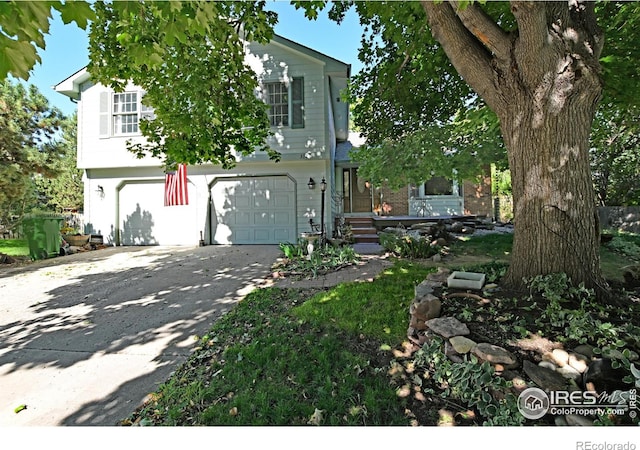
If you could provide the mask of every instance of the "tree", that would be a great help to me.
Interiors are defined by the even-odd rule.
[[[640,117],[636,108],[628,108],[624,109],[611,105],[604,105],[597,111],[591,138],[591,146],[590,150],[593,181],[598,203],[603,206],[640,205],[640,185],[637,181],[640,177]]]
[[[637,69],[631,63],[637,53],[629,36],[637,27],[640,9],[636,3],[598,5],[598,13],[611,43],[602,54],[606,37],[597,21],[596,4],[589,2],[517,2],[503,3],[435,2],[423,1],[421,5],[426,15],[423,21],[416,12],[408,14],[389,4],[376,3],[376,14],[384,25],[381,31],[385,43],[385,32],[390,33],[401,48],[378,46],[374,53],[381,62],[390,52],[405,53],[404,61],[412,62],[413,54],[431,77],[437,72],[423,63],[427,58],[412,49],[416,29],[428,27],[460,77],[497,116],[507,152],[512,181],[516,224],[512,260],[506,280],[512,287],[523,287],[526,279],[543,273],[566,272],[576,284],[581,282],[606,295],[608,288],[599,268],[599,232],[589,162],[589,134],[598,103],[603,96],[629,103],[630,95],[620,96],[624,91],[614,75],[607,90],[603,90],[603,75],[631,74],[625,81],[638,87]],[[398,77],[383,80],[386,72],[378,73],[380,97],[384,99],[384,89],[392,89]],[[419,89],[405,91],[410,95],[419,95]],[[361,4],[356,2],[356,7],[363,17]],[[460,89],[455,81],[450,86]],[[394,99],[403,97],[394,92]],[[396,112],[385,104],[384,109]]]
[[[2,222],[11,224],[15,222],[12,217],[19,218],[33,207],[35,200],[33,178],[35,174],[46,177],[57,175],[56,166],[59,156],[56,142],[56,136],[60,129],[63,117],[62,113],[56,108],[50,107],[46,98],[32,85],[27,88],[20,84],[4,80],[0,86],[0,209]]]
[[[49,152],[56,153],[60,156],[54,163],[55,177],[34,176],[35,183],[41,202],[45,204],[47,209],[60,212],[67,210],[81,210],[83,206],[83,190],[82,169],[77,169],[77,114],[66,118],[61,122],[62,139],[47,144],[50,148]]]
[[[11,0],[0,2],[0,79],[3,80],[10,74],[17,78],[28,80],[30,71],[36,63],[42,61],[38,54],[38,49],[44,50],[46,46],[44,35],[48,33],[51,20],[55,11],[59,12],[64,23],[67,24],[73,21],[82,29],[86,29],[88,22],[96,17],[88,2],[80,1],[65,2],[59,1],[22,1]]]
[[[143,102],[153,107],[154,117],[141,123],[140,128],[146,139],[145,144],[131,144],[129,148],[140,157],[148,154],[163,158],[169,168],[178,163],[214,163],[226,168],[233,166],[236,160],[234,154],[249,154],[255,151],[264,151],[274,160],[280,155],[266,145],[270,129],[265,103],[256,95],[258,84],[255,74],[244,62],[245,53],[242,39],[264,43],[269,42],[276,15],[264,11],[264,2],[243,2],[229,1],[211,2],[185,1],[180,2],[131,2],[95,3],[97,19],[92,26],[90,36],[90,64],[88,69],[95,80],[121,91],[128,79],[145,90]]]

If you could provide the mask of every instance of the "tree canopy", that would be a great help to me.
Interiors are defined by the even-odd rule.
[[[52,177],[58,174],[57,165],[60,157],[59,136],[64,117],[58,109],[50,106],[46,98],[32,85],[26,87],[21,84],[4,80],[0,85],[0,207],[3,222],[8,223],[13,215],[19,217],[33,207],[36,200],[34,193],[33,176]]]

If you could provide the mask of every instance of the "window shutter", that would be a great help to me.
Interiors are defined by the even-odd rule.
[[[304,128],[304,77],[294,77],[292,80],[292,113],[291,128]]]
[[[110,107],[109,103],[110,92],[100,92],[99,118],[99,137],[110,137]]]

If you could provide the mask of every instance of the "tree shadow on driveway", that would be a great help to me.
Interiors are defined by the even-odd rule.
[[[277,246],[211,246],[195,248],[156,247],[117,252],[104,257],[66,264],[40,265],[31,272],[20,271],[12,277],[0,279],[0,305],[3,317],[0,321],[0,388],[3,394],[0,416],[0,425],[113,425],[130,414],[190,353],[197,343],[196,338],[208,332],[214,322],[253,289],[263,283],[280,251]],[[28,408],[16,415],[12,410],[22,403]]]

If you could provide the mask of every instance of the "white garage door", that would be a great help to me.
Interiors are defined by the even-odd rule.
[[[217,244],[277,244],[281,242],[296,242],[295,186],[292,180],[285,176],[269,176],[265,177],[224,179],[218,180],[212,187],[212,213],[213,242]]]
[[[180,245],[197,246],[200,238],[195,205],[196,191],[191,183],[188,187],[189,191],[190,205],[164,207],[164,181],[158,182],[132,183],[124,184],[119,193],[119,214],[120,244],[125,245]]]

